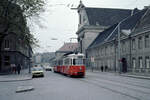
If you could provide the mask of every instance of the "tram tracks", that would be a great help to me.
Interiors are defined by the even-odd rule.
[[[106,83],[111,85],[124,88],[129,89],[133,91],[136,91],[141,93],[150,95],[150,89],[147,89],[148,92],[143,91],[145,90],[140,90],[142,89],[140,86],[140,88],[136,86],[132,86],[132,87],[128,85],[124,84],[121,84],[113,81],[103,80],[99,80],[95,79],[93,80],[101,83],[106,84]]]
[[[145,89],[150,89],[150,87],[147,86],[141,85],[142,83],[136,82],[136,84],[131,82],[129,82],[129,80],[121,81],[118,79],[118,80],[113,80],[114,79],[106,78],[106,77],[102,77],[102,76],[94,76],[94,78],[99,78],[99,79],[108,80],[110,81],[116,82],[121,84],[126,84],[126,85],[137,86],[137,87],[145,88]],[[146,85],[149,85],[150,86],[150,84],[146,84]],[[145,84],[144,82],[143,84]],[[89,77],[89,76],[88,76]],[[127,82],[128,81],[128,82]],[[140,84],[140,85],[139,85]]]
[[[114,93],[124,96],[128,98],[131,98],[131,100],[149,100],[150,90],[150,88],[146,86],[142,85],[142,86],[139,84],[134,85],[134,82],[133,84],[129,82],[129,83],[124,81],[114,80],[109,78],[99,77],[94,76],[94,77],[87,76],[84,78],[72,78],[74,79],[70,78],[73,80],[76,80],[89,84],[93,85],[97,87],[102,88],[111,92]]]
[[[112,92],[115,93],[125,96],[126,96],[135,100],[148,100],[148,99],[144,97],[147,97],[149,94],[150,96],[150,93],[139,90],[126,87],[120,86],[116,84],[112,84],[107,82],[100,81],[95,79],[87,79],[89,80],[85,79],[79,79],[80,81],[85,82],[89,84],[91,84],[100,88],[102,88]],[[118,88],[115,88],[116,87]]]

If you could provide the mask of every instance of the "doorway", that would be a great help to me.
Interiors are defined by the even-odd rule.
[[[2,69],[2,64],[1,53],[0,55],[0,73]]]
[[[127,63],[126,58],[122,58],[122,72],[126,73],[127,71]]]

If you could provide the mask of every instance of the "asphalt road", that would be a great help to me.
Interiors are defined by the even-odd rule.
[[[84,78],[72,78],[68,77],[55,73],[47,71],[44,78],[35,78],[32,80],[13,82],[1,82],[0,85],[0,100],[150,100],[150,80],[132,78],[120,76],[116,74],[117,75],[110,73],[95,73],[87,72],[86,77]],[[33,86],[34,90],[26,92],[17,93],[15,92],[18,86]]]

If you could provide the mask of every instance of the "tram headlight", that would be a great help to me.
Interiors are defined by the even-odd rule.
[[[82,70],[82,67],[80,67],[80,70]]]

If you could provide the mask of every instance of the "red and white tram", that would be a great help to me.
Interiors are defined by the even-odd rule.
[[[84,54],[79,53],[77,54],[67,54],[63,56],[59,61],[58,59],[58,62],[56,66],[54,66],[54,72],[63,73],[61,74],[72,76],[79,76],[84,77],[85,75],[85,67],[84,62],[85,64],[85,59]]]

